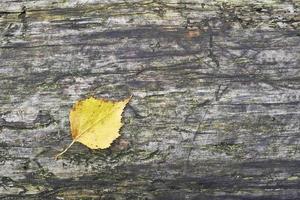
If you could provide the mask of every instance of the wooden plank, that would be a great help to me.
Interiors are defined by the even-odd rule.
[[[215,199],[300,199],[299,105],[300,89],[299,75],[300,35],[299,1],[259,1],[246,2],[242,1],[133,1],[67,1],[59,0],[17,1],[5,0],[0,3],[0,199],[7,199]],[[134,96],[124,114],[124,126],[121,131],[122,136],[107,150],[90,150],[80,144],[75,144],[58,162],[53,159],[54,155],[70,143],[68,115],[72,104],[79,99],[91,96],[119,99],[130,95]]]

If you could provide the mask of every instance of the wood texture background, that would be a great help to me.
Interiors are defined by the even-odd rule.
[[[300,2],[296,0],[284,1],[271,0],[263,1],[152,0],[138,1],[104,0],[0,0],[0,199],[163,199],[225,200],[246,199],[300,199],[300,110],[300,31]],[[75,101],[91,96],[118,99],[132,95],[133,97],[124,114],[124,126],[121,131],[122,136],[114,142],[111,148],[104,150],[90,150],[80,144],[76,144],[57,162],[52,158],[71,142],[68,118],[69,110]]]

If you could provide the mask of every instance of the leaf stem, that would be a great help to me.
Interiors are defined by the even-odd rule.
[[[59,159],[57,158],[63,155],[76,141],[77,140],[73,140],[69,145],[67,148],[66,148],[61,152],[55,156],[55,160]]]

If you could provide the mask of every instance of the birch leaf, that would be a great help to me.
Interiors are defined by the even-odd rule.
[[[123,124],[121,121],[124,108],[131,98],[131,97],[118,101],[114,101],[103,99],[96,99],[93,97],[83,100],[76,102],[70,112],[70,116],[69,117],[71,129],[71,133],[73,140],[71,144],[63,151],[57,155],[56,154],[56,159],[68,150],[75,142],[79,142],[83,144],[92,149],[104,149],[109,147],[114,140],[120,136],[119,131]]]

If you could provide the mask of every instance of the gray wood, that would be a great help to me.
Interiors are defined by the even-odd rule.
[[[73,1],[59,0],[0,0],[0,199],[208,199],[300,199],[300,134],[299,130],[300,72],[300,32],[299,1],[243,1],[167,0],[163,1],[77,0]],[[90,150],[78,142],[57,162],[52,158],[71,142],[68,118],[69,111],[75,101],[91,96],[121,99],[132,94],[133,98],[124,112],[124,126],[121,131],[121,137],[107,150]]]

